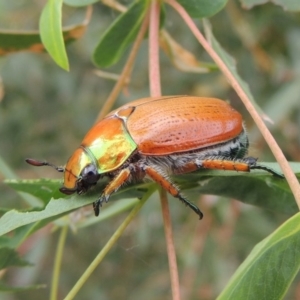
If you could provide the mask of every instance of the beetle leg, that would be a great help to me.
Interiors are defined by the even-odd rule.
[[[161,186],[163,188],[168,191],[171,195],[177,198],[182,201],[182,202],[193,210],[199,217],[201,219],[203,218],[203,214],[198,207],[190,202],[184,197],[176,186],[168,179],[166,175],[161,174],[158,170],[150,166],[145,166],[144,169],[145,173]]]
[[[105,201],[107,203],[112,193],[116,192],[125,182],[127,182],[130,177],[130,172],[129,168],[124,168],[126,169],[121,170],[108,184],[105,188],[99,199],[93,203],[93,207],[95,215],[96,216],[98,216],[100,212],[100,206],[101,208],[103,202]]]
[[[250,169],[254,169],[256,165],[256,160],[254,159],[249,161],[245,159],[246,160],[231,160],[220,157],[210,157],[206,159],[198,159],[187,162],[182,165],[178,168],[173,169],[173,173],[176,174],[181,174],[190,173],[197,170],[202,169],[210,169],[227,170],[231,170],[245,172],[250,172]]]
[[[210,157],[210,158],[188,162],[181,166],[179,171],[174,170],[174,174],[185,173],[189,173],[197,170],[202,168],[207,169],[230,170],[240,172],[249,172],[254,169],[259,169],[264,170],[279,178],[284,178],[283,174],[280,174],[268,167],[263,165],[257,164],[257,158],[249,157],[241,159],[232,160],[220,157]]]
[[[248,161],[246,160],[231,160],[219,158],[207,158],[209,159],[204,159],[201,163],[202,168],[209,169],[228,170],[244,172],[250,172],[250,165]]]
[[[264,170],[272,174],[272,175],[281,179],[282,179],[286,178],[282,174],[278,173],[272,169],[266,166],[255,163],[257,162],[257,159],[252,157],[248,157],[244,159],[249,165],[250,170],[255,169],[259,169]]]

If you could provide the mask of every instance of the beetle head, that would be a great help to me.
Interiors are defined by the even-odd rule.
[[[98,172],[96,162],[93,161],[91,156],[82,148],[78,148],[73,154],[68,161],[65,168],[56,166],[50,163],[44,161],[40,161],[33,159],[26,159],[27,163],[34,166],[49,166],[54,168],[59,172],[64,172],[64,182],[63,187],[60,188],[60,191],[65,194],[70,195],[76,192],[79,194],[86,192],[90,187],[95,185],[101,176]]]
[[[91,186],[95,185],[100,178],[98,172],[96,163],[92,160],[91,156],[82,148],[78,148],[73,154],[68,161],[65,168],[64,173],[64,186],[59,190],[63,193],[70,195],[76,192],[79,194],[85,193]]]

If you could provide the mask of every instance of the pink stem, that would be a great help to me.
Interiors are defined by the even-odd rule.
[[[160,189],[160,196],[164,223],[164,227],[166,239],[168,258],[170,275],[171,279],[172,295],[172,300],[180,300],[180,291],[178,271],[176,256],[176,254],[173,237],[173,236],[170,213],[166,191],[162,189]]]
[[[152,0],[150,10],[150,17],[149,40],[149,72],[150,90],[150,94],[152,97],[161,96],[160,70],[159,65],[159,25],[160,5],[158,1]]]
[[[159,27],[160,5],[159,1],[152,0],[150,10],[149,42],[149,71],[150,93],[151,97],[157,97],[161,96],[161,90],[159,60]],[[175,249],[174,245],[171,221],[169,210],[167,195],[165,190],[161,189],[160,191],[160,195],[164,225],[166,240],[168,257],[172,291],[172,300],[180,300],[180,295],[179,280]]]

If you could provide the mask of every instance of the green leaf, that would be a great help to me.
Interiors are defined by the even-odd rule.
[[[69,64],[64,43],[62,29],[62,0],[48,0],[48,1],[42,12],[39,25],[40,29],[41,39],[45,47],[55,62],[62,68],[69,71]]]
[[[64,4],[71,6],[78,7],[90,5],[96,3],[100,1],[98,0],[63,0]]]
[[[5,31],[1,30],[0,33],[0,56],[5,55],[16,52],[23,51],[28,51],[36,53],[42,53],[46,50],[41,40],[40,32],[36,30],[37,31]],[[66,45],[80,38],[84,33],[86,28],[89,23],[90,19],[90,15],[88,11],[87,12],[86,17],[81,23],[70,26],[63,28],[63,39]]]
[[[11,266],[17,266],[21,267],[30,265],[31,264],[27,262],[19,257],[18,253],[14,250],[9,248],[0,248],[0,270],[4,269]]]
[[[273,233],[261,242],[257,244],[245,261],[243,262],[235,273],[226,287],[217,299],[219,300],[236,299],[246,299],[250,300],[263,299],[282,299],[299,270],[300,266],[300,212],[287,221]]]
[[[104,34],[96,48],[93,57],[94,63],[99,67],[107,67],[112,65],[116,63],[121,57],[128,46],[135,38],[137,34],[145,14],[148,3],[148,1],[139,1],[133,3],[126,12],[120,15],[107,30]]]
[[[60,180],[42,179],[36,179],[34,180],[5,180],[4,182],[12,188],[18,191],[28,193],[40,199],[46,204],[48,203],[51,198],[57,199],[66,197],[66,195],[60,192],[59,189],[62,185],[62,183]]]
[[[266,0],[240,0],[244,8],[248,8],[249,9],[256,5],[259,5],[264,4],[269,2],[282,6],[284,10],[298,12],[296,11],[300,11],[300,1],[298,0],[274,0],[270,1]]]
[[[229,171],[206,171],[202,170],[197,172],[174,177],[174,179],[189,198],[199,198],[199,194],[211,194],[225,196],[265,208],[278,212],[290,215],[297,212],[297,207],[295,203],[294,198],[285,180],[276,178],[262,171],[251,171],[251,173],[240,173]],[[101,181],[96,187],[84,196],[76,196],[66,199],[51,200],[43,211],[20,212],[12,210],[4,214],[0,219],[0,235],[2,235],[24,225],[40,221],[40,222],[23,234],[28,235],[50,222],[72,211],[95,201],[106,185],[106,182]],[[19,181],[13,181],[10,185],[16,188],[20,191],[26,191],[32,194],[39,195],[39,190],[46,190],[51,192],[47,195],[52,196],[56,193],[52,180],[41,180],[40,188],[37,186],[38,182],[30,180],[23,180]],[[111,201],[129,198],[141,198],[144,194],[154,183],[129,185],[121,189],[111,197]],[[294,171],[300,174],[300,163],[291,164]],[[273,163],[260,163],[278,171],[278,166]],[[123,211],[123,200],[120,204],[119,211]],[[57,185],[60,181],[55,181]]]
[[[31,223],[38,222],[28,229],[28,231],[23,234],[27,236],[39,229],[44,225],[65,215],[79,208],[87,205],[95,201],[105,186],[105,182],[100,182],[95,189],[90,191],[84,196],[73,196],[67,199],[51,199],[43,211],[18,212],[17,210],[11,210],[4,214],[0,219],[0,236],[20,227]],[[140,199],[151,184],[140,184],[133,186],[128,186],[113,195],[110,201],[113,201],[117,199],[131,198],[135,197]],[[35,181],[25,180],[15,184],[18,189],[24,191],[25,189],[31,193],[35,193],[36,185]],[[47,189],[52,190],[53,184],[52,186],[51,180],[42,180],[43,184],[39,189]],[[124,206],[128,208],[132,207],[123,202],[119,207],[119,211],[124,210]],[[30,188],[26,187],[26,184],[32,187]],[[101,220],[101,216],[96,219]],[[48,181],[49,186],[46,186]]]
[[[5,178],[14,179],[18,179],[18,177],[13,171],[6,163],[0,154],[0,173],[2,173]],[[30,195],[20,192],[19,194],[25,201],[25,202],[31,206],[40,206],[40,201],[34,197],[33,197]],[[2,207],[1,209],[3,209]]]
[[[244,203],[253,205],[276,212],[289,215],[295,214],[298,210],[294,197],[290,190],[286,181],[282,179],[278,179],[267,175],[265,176],[249,176],[245,175],[243,176],[228,176],[219,178],[219,177],[212,178],[204,182],[203,185],[195,189],[196,192],[203,194],[211,194],[220,196],[224,196],[229,198],[238,200]]]
[[[190,198],[194,195],[196,199],[201,194],[209,194],[228,197],[229,198],[238,200],[244,203],[250,204],[279,213],[290,215],[292,215],[298,212],[298,208],[293,195],[285,179],[280,179],[268,174],[263,171],[251,171],[251,173],[240,173],[229,171],[201,171],[194,173],[186,174],[182,176],[177,176],[176,179],[181,189],[186,190],[185,194]],[[277,163],[266,163],[264,162],[259,164],[268,167],[280,173]],[[300,178],[300,163],[290,163],[293,170]],[[202,173],[202,179],[200,176]]]
[[[44,288],[46,288],[46,286],[45,284],[33,285],[21,287],[15,287],[9,286],[2,282],[0,282],[0,291],[5,292],[19,292],[23,291],[39,289]]]
[[[215,1],[207,0],[178,0],[178,1],[185,9],[189,14],[191,17],[195,18],[199,18],[210,17],[214,15],[224,8],[228,0],[213,0]]]

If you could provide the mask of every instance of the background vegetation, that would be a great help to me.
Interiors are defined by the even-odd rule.
[[[61,175],[48,168],[35,169],[25,164],[24,159],[30,157],[45,159],[58,165],[63,165],[95,121],[115,82],[96,72],[97,68],[92,61],[93,53],[105,31],[119,15],[118,11],[98,2],[93,5],[93,12],[87,27],[83,20],[88,20],[86,7],[63,6],[63,28],[80,24],[87,29],[85,34],[67,46],[70,72],[59,67],[46,52],[40,54],[40,49],[26,48],[34,51],[15,52],[17,46],[9,47],[10,39],[21,41],[21,32],[37,30],[41,13],[46,1],[30,1],[0,1],[0,73],[1,77],[0,98],[0,153],[1,157],[0,178],[12,178],[4,165],[9,166],[18,177],[23,179],[42,178],[61,179]],[[215,36],[221,45],[236,60],[238,72],[248,84],[256,101],[265,113],[275,123],[268,126],[289,161],[300,161],[300,84],[300,17],[296,1],[285,1],[285,7],[264,1],[240,1],[229,0],[224,8],[209,18]],[[175,199],[170,199],[170,203],[182,296],[183,299],[215,299],[225,287],[230,277],[249,254],[254,246],[274,231],[297,211],[295,202],[287,204],[284,200],[276,211],[249,205],[220,196],[202,195],[191,189],[186,194],[198,203],[206,217],[200,223],[194,213],[183,206]],[[101,264],[95,271],[78,294],[78,299],[167,299],[171,298],[168,264],[161,211],[157,193],[154,193]],[[54,260],[60,229],[66,224],[70,226],[64,247],[58,291],[58,299],[65,296],[128,213],[124,212],[88,227],[80,228],[80,221],[98,222],[91,214],[91,206],[84,210],[80,210],[46,225],[39,223],[40,230],[15,243],[18,254],[35,265],[30,267],[11,267],[2,271],[2,291],[11,287],[24,287],[39,284],[47,285],[38,289],[30,289],[1,294],[1,299],[43,299],[50,295]],[[173,9],[166,5],[163,16],[164,27],[177,42],[195,56],[200,63],[196,66],[185,66],[186,72],[175,67],[176,58],[162,52],[160,58],[162,91],[164,95],[181,94],[217,97],[230,100],[231,104],[243,114],[247,127],[251,144],[250,154],[264,161],[275,161],[270,151],[243,105],[223,75],[216,67]],[[145,39],[138,54],[130,83],[121,92],[114,107],[135,99],[149,96],[148,45]],[[28,203],[7,184],[1,183],[1,211],[29,209]],[[299,277],[295,278],[284,299],[300,299]],[[116,64],[104,70],[119,75],[127,59],[128,48]],[[24,228],[1,238],[1,245],[13,245]],[[292,245],[295,257],[299,256],[299,242]],[[74,28],[66,30],[72,38],[65,37],[66,42],[73,39]],[[12,256],[1,252],[2,261],[6,262]],[[119,200],[108,204],[103,211],[118,202],[122,204],[128,200]],[[183,183],[194,181],[193,177],[187,177]],[[255,189],[248,188],[245,193],[252,194]],[[270,294],[261,299],[276,299]],[[198,27],[203,28],[203,23],[196,19]],[[260,201],[265,201],[270,194],[266,194]],[[296,274],[299,267],[295,260]],[[132,3],[124,2],[127,7]],[[232,182],[236,177],[228,178]]]

